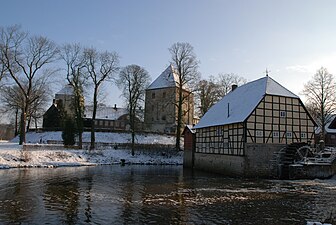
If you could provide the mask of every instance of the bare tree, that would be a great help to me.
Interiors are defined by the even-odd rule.
[[[28,118],[27,127],[27,131],[31,126],[31,122],[34,122],[34,126],[36,131],[38,128],[38,122],[42,119],[45,112],[45,109],[50,99],[49,95],[50,91],[50,86],[48,81],[49,81],[48,77],[42,77],[41,79],[37,81],[33,91],[33,93],[35,101],[33,102],[32,103],[28,112],[28,115],[27,120]]]
[[[196,90],[196,96],[195,94],[196,102],[197,106],[198,104],[199,111],[199,115],[202,116],[216,103],[220,100],[222,96],[221,97],[222,90],[221,86],[217,84],[214,77],[211,77],[207,80],[203,80],[199,81],[198,86]]]
[[[335,103],[336,101],[334,76],[328,72],[326,68],[321,67],[316,73],[311,80],[307,82],[304,86],[303,93],[306,97],[308,108],[310,109],[311,113],[315,118],[314,118],[320,128],[321,132],[320,135],[320,139],[324,141],[325,139],[325,127],[328,122],[330,122],[332,114],[336,111]]]
[[[132,155],[134,155],[134,147],[136,128],[136,123],[137,113],[141,107],[144,100],[145,90],[148,86],[150,81],[150,77],[147,71],[143,68],[137,65],[128,65],[122,69],[119,75],[117,82],[118,87],[122,90],[122,95],[127,101],[127,106],[129,113],[129,119],[130,127],[132,138]]]
[[[199,61],[197,59],[192,46],[188,43],[183,43],[177,42],[172,45],[169,49],[171,56],[171,63],[176,70],[178,77],[178,96],[176,106],[177,104],[177,115],[176,138],[176,149],[180,149],[180,140],[182,124],[183,106],[184,100],[190,97],[183,94],[186,89],[188,84],[193,82],[198,79],[199,75],[198,68]]]
[[[85,59],[82,47],[78,44],[65,44],[61,49],[61,57],[66,64],[66,77],[69,84],[73,87],[74,95],[74,109],[75,113],[74,118],[76,121],[78,136],[78,147],[82,150],[82,136],[84,128],[83,126],[84,104],[84,87],[87,81],[87,76],[85,68],[86,64],[85,63]]]
[[[228,94],[231,90],[232,89],[232,85],[237,85],[239,86],[246,83],[247,81],[246,79],[235,74],[231,73],[221,73],[217,75],[219,76],[218,77],[216,82],[218,86],[219,85],[221,91],[220,92],[220,96],[223,97]]]
[[[39,36],[29,36],[28,33],[22,31],[18,25],[5,28],[0,28],[0,51],[1,73],[10,77],[19,88],[23,103],[21,107],[20,134],[20,139],[19,143],[22,144],[26,139],[26,124],[27,114],[30,107],[36,100],[32,94],[36,81],[39,77],[43,76],[42,69],[55,60],[58,50],[56,44],[45,37]]]
[[[49,87],[45,79],[40,79],[35,82],[35,84],[31,93],[30,99],[33,99],[28,109],[27,114],[27,123],[26,130],[29,130],[31,121],[35,121],[35,128],[37,131],[37,124],[38,120],[42,118],[45,108],[47,101],[49,100],[48,95],[48,89]],[[15,85],[4,85],[0,92],[0,98],[3,104],[2,107],[2,112],[9,114],[16,115],[15,121],[17,120],[18,110],[24,107],[25,102],[25,98],[24,98],[18,85],[14,84]],[[17,126],[17,123],[14,124]]]
[[[232,90],[232,85],[241,85],[247,82],[245,78],[239,76],[232,73],[225,74],[221,73],[216,77],[210,76],[209,80],[202,80],[198,83],[196,91],[196,101],[198,105],[199,111],[200,116],[203,116],[211,107]]]
[[[90,149],[95,149],[95,122],[98,103],[98,99],[99,91],[100,87],[104,81],[111,80],[112,76],[118,71],[119,57],[117,53],[113,52],[99,52],[93,48],[89,48],[84,51],[86,66],[89,76],[92,82],[94,91],[93,96],[93,108],[91,128],[91,138]]]

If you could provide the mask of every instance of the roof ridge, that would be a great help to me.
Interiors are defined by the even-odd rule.
[[[259,103],[263,99],[265,95],[274,95],[293,98],[300,98],[285,88],[273,79],[268,76],[266,76],[247,83],[239,87],[225,95],[220,101],[210,108],[208,112],[202,117],[200,121],[195,127],[196,129],[204,127],[237,123],[243,122],[251,113]]]

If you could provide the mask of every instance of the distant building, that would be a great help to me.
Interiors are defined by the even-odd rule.
[[[0,124],[0,140],[9,140],[13,139],[15,135],[14,131],[14,126],[10,124]]]
[[[95,124],[95,130],[100,131],[122,131],[129,130],[130,128],[129,121],[129,117],[128,110],[125,108],[118,108],[116,104],[115,103],[114,107],[107,106],[103,104],[99,104],[97,110],[96,114],[96,118],[94,122]],[[91,128],[92,118],[93,106],[86,106],[85,108],[84,121],[84,127],[86,128]],[[142,121],[138,118],[136,118],[136,125],[137,129],[143,129],[143,121]]]
[[[75,114],[74,107],[74,96],[73,87],[69,84],[67,85],[65,85],[65,87],[55,94],[55,97],[54,104],[60,108],[61,107],[67,115],[72,116],[76,115]]]
[[[328,146],[336,146],[336,115],[332,115],[330,120],[331,121],[327,123],[325,127],[325,145]],[[319,132],[320,134],[321,129],[317,129],[316,132],[316,141],[318,141],[320,137]]]
[[[43,122],[42,126],[44,130],[61,130],[61,110],[59,105],[58,104],[54,102],[44,114],[43,117]]]
[[[269,176],[271,168],[271,161],[275,153],[288,144],[299,142],[314,142],[314,131],[315,123],[309,114],[299,97],[282,86],[271,78],[267,76],[260,79],[250,82],[235,89],[228,94],[208,111],[194,128],[196,135],[194,160],[193,164],[195,168],[231,175],[254,176]]]
[[[193,124],[194,110],[194,98],[192,93],[185,87],[181,90],[179,90],[178,84],[179,80],[177,75],[172,65],[171,65],[158,77],[156,78],[146,90],[145,103],[145,125],[147,130],[155,132],[164,133],[170,133],[172,134],[176,132],[177,124],[177,107],[178,95],[179,91],[182,91],[183,99],[184,97],[183,106],[182,125],[181,129],[183,129],[185,125],[189,124]]]
[[[74,98],[73,89],[71,85],[66,85],[63,89],[55,94],[55,98],[53,101],[53,103],[45,113],[43,117],[43,130],[61,130],[61,122],[63,118],[64,114],[74,116]],[[95,131],[122,131],[129,130],[129,125],[128,110],[125,108],[121,108],[116,105],[113,107],[107,106],[103,104],[99,104],[97,108],[95,123]],[[93,106],[92,105],[88,106],[87,104],[83,117],[84,129],[87,130],[91,129],[92,120]],[[137,118],[137,125],[136,125],[138,129],[143,129],[143,121]]]
[[[61,130],[61,123],[62,117],[66,114],[70,116],[74,116],[74,97],[73,88],[72,86],[68,84],[58,92],[55,95],[55,97],[52,104],[46,112],[44,113],[43,118],[43,124],[42,126],[44,130]]]

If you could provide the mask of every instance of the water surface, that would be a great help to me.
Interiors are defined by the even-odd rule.
[[[298,224],[306,224],[306,220],[323,222],[336,217],[336,179],[324,180],[283,181],[237,179],[224,177],[219,175],[187,171],[179,166],[98,166],[96,167],[77,167],[49,169],[45,168],[0,170],[0,224],[208,224],[228,224],[232,225],[241,224],[275,224],[279,225]]]

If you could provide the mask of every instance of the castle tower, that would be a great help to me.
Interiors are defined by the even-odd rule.
[[[145,103],[145,124],[148,130],[153,132],[166,133],[170,133],[172,134],[176,132],[177,122],[177,118],[178,110],[177,105],[179,89],[178,85],[179,81],[178,76],[174,69],[172,65],[169,65],[165,71],[159,76],[153,82],[146,90]],[[193,95],[187,88],[183,88],[182,93],[185,99],[183,103],[182,128],[185,126],[183,125],[192,124],[194,112],[194,106]]]
[[[70,116],[74,116],[74,98],[73,87],[69,84],[68,83],[65,87],[55,94],[55,104],[57,104],[57,108],[62,108],[66,114]]]

